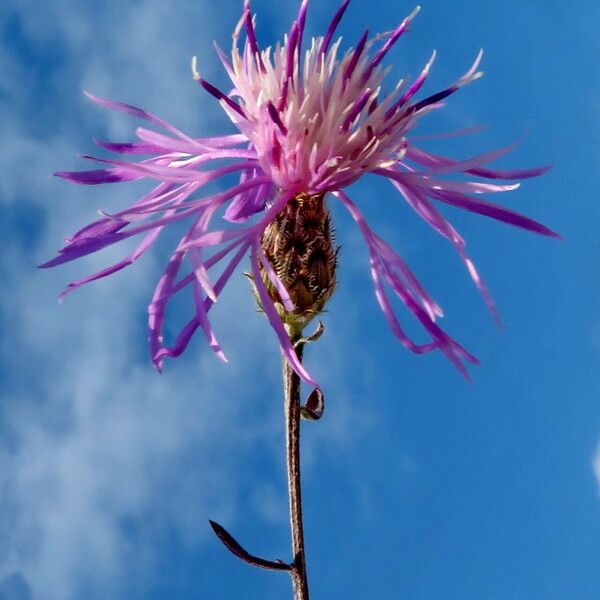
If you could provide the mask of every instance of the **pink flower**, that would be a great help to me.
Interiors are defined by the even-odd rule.
[[[61,177],[86,185],[148,178],[157,185],[130,207],[97,220],[75,233],[56,257],[42,266],[50,267],[79,258],[135,235],[145,235],[135,251],[114,265],[70,284],[63,294],[128,266],[149,249],[165,226],[184,219],[190,226],[170,258],[149,306],[149,338],[153,362],[160,370],[164,358],[181,355],[196,330],[201,328],[213,350],[226,361],[207,314],[247,252],[258,298],[290,363],[305,381],[318,386],[299,362],[281,315],[294,309],[294,299],[261,243],[266,230],[298,198],[322,198],[328,193],[344,205],[358,225],[366,243],[377,300],[395,336],[410,350],[419,354],[439,349],[466,375],[465,363],[478,361],[438,326],[442,311],[393,249],[370,228],[356,204],[342,190],[367,173],[388,180],[417,214],[453,245],[492,312],[496,314],[495,304],[466,252],[464,240],[436,208],[441,202],[540,234],[557,237],[552,231],[536,221],[480,198],[481,194],[511,191],[520,185],[487,182],[534,177],[548,168],[508,171],[491,170],[487,164],[511,151],[511,146],[461,161],[427,153],[414,145],[409,135],[424,115],[443,106],[443,100],[480,76],[481,51],[470,69],[451,86],[417,101],[435,58],[435,51],[419,76],[409,85],[400,84],[388,95],[381,91],[387,71],[381,62],[415,17],[419,7],[386,37],[362,35],[355,48],[341,53],[341,38],[334,42],[334,32],[350,1],[342,2],[324,36],[312,39],[307,48],[302,48],[308,0],[303,0],[296,20],[280,46],[260,50],[248,0],[235,30],[230,61],[217,46],[218,55],[235,88],[228,96],[201,77],[193,60],[194,77],[217,100],[239,133],[211,138],[193,138],[139,108],[87,94],[96,104],[141,118],[166,132],[161,133],[140,126],[136,131],[139,142],[98,144],[118,154],[150,157],[130,161],[85,157],[108,166],[98,170],[56,173]],[[196,310],[170,347],[163,340],[165,314],[170,298],[186,289],[191,290]],[[390,291],[398,297],[421,324],[431,340],[423,345],[412,341],[404,332],[391,305]],[[239,173],[239,183],[216,195],[197,195],[204,185],[232,173]],[[212,223],[219,210],[232,226],[217,230]],[[467,180],[446,179],[445,175],[465,174]],[[242,50],[237,49],[242,30],[246,32]],[[209,166],[224,159],[230,160],[227,166]]]

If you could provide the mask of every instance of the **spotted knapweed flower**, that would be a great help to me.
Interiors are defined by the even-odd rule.
[[[154,180],[157,186],[124,211],[106,215],[78,231],[45,267],[66,263],[136,235],[146,236],[135,250],[118,263],[70,284],[63,294],[125,268],[147,251],[167,225],[187,220],[189,227],[173,252],[149,305],[149,340],[153,362],[160,370],[164,357],[180,356],[199,327],[214,351],[225,359],[207,315],[244,256],[249,252],[250,274],[259,304],[271,323],[287,360],[305,381],[317,385],[299,361],[291,339],[323,308],[335,285],[336,250],[333,245],[326,196],[336,198],[354,218],[366,242],[377,301],[397,339],[412,352],[423,353],[439,349],[466,375],[465,363],[478,361],[438,326],[441,310],[394,250],[369,227],[357,205],[342,190],[368,173],[387,180],[420,217],[453,245],[492,312],[496,311],[490,295],[467,254],[464,240],[438,210],[440,202],[544,235],[556,235],[537,221],[479,198],[479,194],[508,191],[519,186],[486,182],[481,180],[512,180],[540,175],[547,168],[507,171],[489,169],[487,164],[511,151],[508,147],[460,161],[428,153],[414,145],[409,135],[424,115],[443,106],[443,100],[480,76],[481,51],[470,69],[449,87],[416,101],[435,58],[435,51],[416,80],[384,94],[381,87],[388,71],[381,62],[412,21],[419,7],[390,33],[369,38],[366,31],[354,47],[342,53],[341,39],[334,40],[335,31],[350,1],[342,2],[324,36],[315,38],[303,49],[308,0],[302,0],[298,16],[281,45],[261,51],[257,39],[254,19],[247,0],[234,34],[230,60],[216,47],[220,59],[234,86],[229,95],[202,78],[192,60],[194,78],[217,99],[238,132],[220,137],[194,138],[139,108],[87,94],[95,103],[145,120],[165,131],[161,133],[140,126],[136,131],[139,141],[128,143],[97,142],[104,148],[120,154],[149,157],[132,161],[85,157],[108,165],[102,169],[56,174],[75,183],[96,184],[146,179]],[[163,333],[168,300],[185,289],[191,290],[196,310],[170,346],[165,345]],[[400,299],[421,324],[431,341],[421,344],[412,341],[403,330],[392,306],[390,292]],[[233,173],[239,174],[239,183],[214,195],[196,195],[206,184]],[[220,216],[231,225],[214,228],[215,216]],[[240,52],[239,39],[245,29],[245,41]],[[445,175],[473,176],[466,181]],[[221,265],[218,277],[212,274]]]

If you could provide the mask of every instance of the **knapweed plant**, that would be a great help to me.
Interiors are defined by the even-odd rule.
[[[389,94],[382,91],[388,70],[382,62],[415,17],[418,7],[391,32],[370,37],[366,31],[352,48],[344,50],[334,33],[350,1],[342,2],[324,35],[305,42],[304,35],[308,0],[303,0],[296,20],[276,48],[260,49],[255,20],[247,0],[234,32],[230,58],[217,46],[217,54],[234,87],[228,94],[204,79],[192,60],[193,77],[218,101],[237,132],[217,137],[194,138],[140,108],[87,94],[94,103],[142,119],[161,131],[139,126],[135,143],[98,142],[101,147],[130,159],[85,157],[105,167],[93,170],[57,173],[61,178],[88,185],[147,179],[155,184],[147,194],[120,212],[105,215],[75,233],[55,258],[42,266],[52,267],[98,251],[133,236],[143,236],[139,246],[119,262],[70,284],[63,294],[129,266],[149,249],[166,226],[183,221],[189,224],[160,277],[148,309],[150,353],[155,366],[160,370],[165,357],[177,357],[199,328],[218,357],[227,360],[209,320],[209,312],[242,261],[249,256],[248,273],[257,302],[279,340],[283,357],[290,512],[293,555],[291,561],[272,561],[250,555],[221,526],[211,521],[214,531],[233,553],[253,565],[291,573],[296,600],[309,598],[302,523],[299,444],[301,418],[318,419],[323,411],[323,396],[317,381],[302,365],[302,347],[323,333],[320,322],[313,334],[305,337],[304,328],[322,312],[336,285],[337,254],[327,202],[338,201],[356,221],[367,247],[376,299],[395,336],[410,351],[420,354],[439,350],[466,376],[466,363],[478,360],[440,328],[441,309],[390,245],[373,231],[345,189],[366,174],[385,180],[424,221],[452,244],[493,314],[495,310],[492,298],[467,254],[464,240],[439,210],[440,205],[449,205],[549,237],[556,235],[541,223],[480,198],[482,194],[512,191],[519,183],[496,183],[541,175],[547,168],[508,171],[490,169],[488,164],[509,152],[511,146],[460,161],[426,152],[415,145],[410,137],[422,117],[443,107],[447,98],[480,76],[481,51],[468,71],[449,86],[433,94],[421,95],[435,57],[435,51],[417,78],[408,83],[400,82]],[[193,315],[169,345],[162,334],[169,300],[187,289],[193,300]],[[392,305],[391,294],[397,297],[421,324],[429,340],[417,343],[404,332]],[[213,195],[202,195],[204,185],[233,173],[240,176],[236,184]],[[301,378],[312,388],[304,407],[300,401]],[[223,218],[229,225],[215,225],[216,218]],[[383,201],[369,196],[364,202]]]

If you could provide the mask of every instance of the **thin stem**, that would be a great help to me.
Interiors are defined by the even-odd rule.
[[[300,431],[301,413],[300,390],[300,379],[284,357],[283,362],[283,371],[285,402],[286,444],[289,502],[292,547],[294,559],[291,572],[294,589],[294,600],[308,600],[309,596],[305,557],[305,549],[303,528],[301,490],[300,449]],[[302,359],[304,343],[299,343],[296,348],[298,359]]]
[[[293,556],[293,561],[289,563],[279,560],[268,560],[250,553],[221,525],[211,520],[210,524],[218,538],[236,557],[253,566],[276,571],[288,571],[292,577],[294,592],[294,600],[309,600],[308,583],[306,569],[301,495],[300,452],[300,425],[302,416],[310,420],[320,420],[324,409],[324,398],[320,389],[316,389],[309,395],[305,406],[301,405],[300,399],[301,385],[300,378],[283,356],[283,373],[285,404],[287,470],[290,513],[290,522]],[[298,359],[302,361],[304,344],[316,341],[324,331],[323,323],[319,322],[317,328],[311,335],[303,337],[301,329],[288,326],[287,331],[294,346]]]

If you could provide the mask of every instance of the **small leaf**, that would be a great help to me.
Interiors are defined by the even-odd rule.
[[[325,407],[324,400],[324,396],[321,390],[316,387],[307,398],[306,405],[301,407],[301,414],[304,419],[311,420],[318,420],[322,417]]]
[[[323,321],[319,321],[315,330],[310,336],[302,337],[295,342],[295,347],[298,347],[302,345],[316,341],[320,338],[324,331],[324,326],[322,322]]]
[[[280,560],[272,561],[257,557],[249,553],[219,524],[209,519],[210,525],[217,536],[221,541],[234,555],[250,565],[270,570],[291,571],[292,567],[288,564]]]
[[[310,336],[306,337],[306,342],[311,342],[315,341],[320,338],[324,331],[324,326],[322,321],[319,321],[315,330]]]

